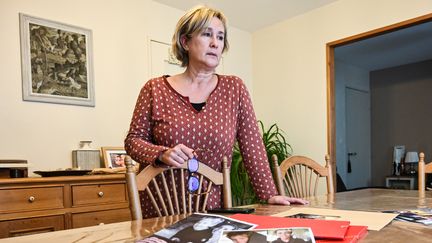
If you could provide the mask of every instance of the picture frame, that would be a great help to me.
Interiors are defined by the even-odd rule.
[[[126,166],[124,162],[124,158],[127,154],[124,148],[125,147],[101,147],[101,151],[104,162],[106,168],[119,168],[123,167],[125,168]],[[134,161],[133,164],[135,164]]]
[[[88,29],[32,16],[22,13],[19,14],[20,22],[21,52],[22,78],[23,100],[30,101],[63,104],[95,107],[93,68],[92,30]]]

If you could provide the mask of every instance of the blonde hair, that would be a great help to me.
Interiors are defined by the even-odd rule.
[[[214,17],[218,18],[222,22],[225,29],[224,34],[224,46],[222,52],[223,53],[228,50],[229,46],[227,35],[227,22],[226,18],[223,13],[215,9],[203,6],[198,6],[193,8],[180,18],[176,26],[174,34],[172,40],[172,49],[173,53],[180,62],[182,67],[186,67],[189,63],[189,58],[188,53],[182,45],[181,40],[184,37],[190,39],[193,34],[201,32],[207,28]]]

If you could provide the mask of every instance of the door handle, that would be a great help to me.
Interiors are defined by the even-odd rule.
[[[352,171],[351,163],[350,158],[351,156],[355,156],[358,154],[355,152],[349,152],[348,154],[347,169],[347,173],[351,173]]]

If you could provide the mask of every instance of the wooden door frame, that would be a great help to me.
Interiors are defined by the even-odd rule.
[[[334,58],[334,49],[337,47],[349,44],[395,31],[411,27],[423,23],[432,21],[432,13],[418,17],[387,26],[348,37],[338,40],[330,42],[326,44],[326,50],[327,88],[327,152],[330,156],[330,160],[332,165],[333,177],[334,182],[333,185],[336,186],[336,124],[335,101],[335,81]]]

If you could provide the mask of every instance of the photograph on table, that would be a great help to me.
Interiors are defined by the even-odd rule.
[[[213,214],[194,213],[190,216],[164,229],[159,231],[152,235],[142,240],[136,241],[141,243],[160,242],[160,243],[173,242],[196,242],[217,243],[224,230],[239,230],[250,229],[256,226],[256,225]]]
[[[255,229],[247,230],[224,230],[218,242],[221,243],[263,243],[261,242],[280,243],[286,242],[295,243],[314,243],[315,239],[311,229],[307,227],[291,227],[289,228],[260,229],[254,230]]]
[[[394,219],[396,220],[408,222],[418,223],[426,225],[432,225],[432,208],[416,208],[418,209],[398,210],[386,210],[381,212],[388,213],[395,213],[399,215]]]
[[[293,207],[288,210],[273,215],[273,216],[282,217],[297,218],[302,217],[306,219],[320,220],[339,221],[346,221],[351,222],[352,225],[357,225],[368,226],[368,230],[380,230],[391,222],[398,214],[392,213],[387,213],[366,211],[352,210],[343,210],[323,208],[305,207]]]

